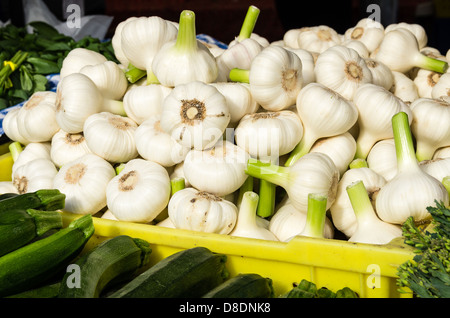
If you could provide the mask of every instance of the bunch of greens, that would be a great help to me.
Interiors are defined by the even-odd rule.
[[[304,279],[299,283],[299,284],[286,293],[280,296],[282,298],[359,298],[356,292],[347,287],[342,288],[336,292],[331,291],[325,287],[317,288],[316,284],[313,283]]]
[[[401,287],[400,292],[407,292],[402,288],[407,287],[413,292],[415,296],[422,298],[446,298],[450,297],[450,210],[444,206],[444,204],[436,201],[436,207],[427,207],[428,212],[432,215],[432,222],[425,230],[421,229],[416,226],[412,217],[408,218],[402,227],[405,243],[415,248],[415,257],[411,260],[406,262],[399,267],[398,274],[397,285]]]
[[[104,41],[88,36],[78,41],[68,36],[61,34],[53,27],[43,22],[33,22],[28,25],[34,30],[31,34],[27,30],[27,26],[23,27],[19,27],[9,24],[0,29],[0,109],[15,105],[26,100],[36,91],[43,91],[48,89],[48,80],[46,75],[59,73],[62,65],[63,60],[71,50],[80,47],[92,50],[100,53],[110,60],[116,61],[113,49],[110,41]]]

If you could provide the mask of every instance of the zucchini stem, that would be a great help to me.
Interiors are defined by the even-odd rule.
[[[37,236],[40,236],[52,229],[59,229],[63,227],[62,217],[60,212],[56,211],[44,211],[33,209],[27,209],[27,213],[33,218],[35,223]]]

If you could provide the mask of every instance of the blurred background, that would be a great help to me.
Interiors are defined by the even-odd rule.
[[[381,10],[381,23],[385,26],[392,23],[404,22],[421,24],[427,32],[429,40],[428,45],[439,49],[444,55],[450,47],[450,38],[447,34],[450,30],[450,0],[341,0],[337,1],[325,0],[298,1],[276,0],[167,0],[163,1],[141,0],[91,0],[87,1],[79,0],[38,0],[44,3],[48,8],[60,21],[64,21],[67,17],[66,9],[68,4],[73,3],[79,4],[84,15],[105,15],[113,18],[104,37],[109,38],[113,35],[116,25],[130,16],[149,16],[156,15],[169,20],[178,21],[180,12],[185,9],[193,10],[196,14],[196,21],[197,33],[207,34],[225,43],[229,43],[238,34],[247,10],[250,5],[256,5],[261,11],[254,32],[272,41],[280,40],[288,29],[324,24],[332,27],[340,33],[353,26],[362,18],[369,17],[371,13],[366,11],[370,4],[378,4]],[[23,4],[28,0],[0,0],[0,20],[4,22],[9,20],[15,25],[19,26],[24,24]]]

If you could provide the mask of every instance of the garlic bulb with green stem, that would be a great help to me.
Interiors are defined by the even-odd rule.
[[[275,213],[270,219],[269,224],[269,229],[280,241],[285,242],[289,241],[293,237],[300,234],[304,230],[307,218],[307,211],[301,211],[295,208],[291,203],[287,202],[278,208]],[[330,239],[334,237],[334,228],[332,223],[326,215],[325,220],[323,236]]]
[[[370,150],[377,141],[385,139],[393,138],[392,123],[392,116],[401,111],[407,112],[411,116],[411,111],[408,106],[400,99],[383,87],[373,84],[366,84],[358,88],[354,96],[353,101],[358,110],[359,114],[358,118],[359,132],[357,139],[357,148],[355,158],[367,159],[366,158]],[[412,122],[412,115],[410,119]]]
[[[70,134],[60,129],[53,137],[51,141],[50,155],[52,160],[58,168],[59,168],[65,164],[84,155],[92,152],[89,148],[85,139],[83,133]]]
[[[393,84],[390,90],[394,95],[398,97],[405,102],[409,102],[410,103],[414,101],[419,98],[419,95],[416,86],[412,80],[404,74],[400,72],[392,71],[393,79]]]
[[[416,155],[418,160],[420,161],[432,159],[435,151],[439,148],[447,146],[450,146],[450,128],[448,124],[450,117],[450,104],[442,100],[427,98],[420,98],[409,105],[413,115],[411,129],[416,141]]]
[[[26,163],[18,167],[15,170],[12,175],[12,181],[15,186],[18,190],[19,194],[27,193],[36,191],[42,189],[50,189],[54,188],[54,178],[58,171],[53,163],[50,159],[46,158],[37,158]]]
[[[335,164],[341,176],[348,169],[349,165],[353,159],[356,152],[356,140],[349,132],[345,132],[345,133],[334,136],[322,138],[316,141],[311,148],[309,152],[318,152],[327,154],[331,158]]]
[[[302,72],[302,64],[300,58],[292,52],[279,46],[268,46],[261,51],[258,55],[254,57],[249,70],[237,69],[230,70],[230,77],[231,81],[249,83],[252,95],[258,104],[265,109],[271,111],[277,111],[285,109],[295,104],[296,98],[303,85]]]
[[[148,85],[134,87],[126,92],[123,98],[123,102],[124,110],[127,116],[135,121],[139,125],[141,124],[152,115],[161,114],[163,109],[162,105],[164,100],[173,89],[159,84],[150,84]]]
[[[202,82],[196,81],[176,86],[168,96],[164,99],[163,106],[163,110],[161,114],[161,128],[172,136],[177,142],[186,147],[198,150],[202,150],[212,147],[222,136],[230,121],[230,112],[225,97],[214,87]]]
[[[154,115],[150,116],[142,123],[137,127],[134,133],[134,138],[137,150],[140,156],[145,159],[156,162],[165,167],[171,167],[183,161],[190,150],[190,148],[183,146],[176,141],[167,133],[161,129],[160,120],[161,116],[159,113]]]
[[[253,31],[260,13],[260,9],[254,5],[250,5],[247,11],[238,36],[229,44],[229,46],[233,46],[233,45],[251,37]],[[234,43],[232,42],[235,41]]]
[[[408,30],[412,33],[413,33],[416,38],[418,43],[419,49],[426,47],[428,41],[428,37],[426,31],[422,25],[413,23],[400,22],[398,23],[393,23],[386,26],[385,31],[386,33],[399,28],[404,28]]]
[[[378,215],[383,221],[396,224],[401,224],[410,216],[414,217],[415,221],[419,221],[429,219],[430,215],[427,210],[427,206],[433,205],[435,200],[441,201],[448,206],[449,198],[448,194],[442,183],[433,177],[421,170],[416,157],[413,142],[408,116],[405,112],[400,112],[392,117],[392,123],[396,152],[398,173],[394,178],[386,183],[378,193],[376,200],[376,210]]]
[[[246,191],[243,195],[241,204],[239,208],[237,219],[234,229],[228,234],[233,236],[267,240],[278,241],[276,237],[272,232],[265,228],[258,225],[257,220],[256,210],[258,205],[259,197],[257,193],[250,191]]]
[[[206,83],[214,82],[218,76],[218,68],[215,57],[211,53],[207,47],[196,38],[195,13],[189,10],[182,10],[180,17],[179,27],[177,39],[169,42],[162,46],[155,56],[152,63],[152,69],[159,82],[166,86],[173,87],[195,81],[200,81]]]
[[[346,171],[342,176],[338,183],[335,202],[330,206],[330,212],[333,223],[336,228],[348,237],[351,237],[356,231],[358,226],[357,219],[351,205],[346,189],[353,182],[360,180],[363,182],[367,192],[373,205],[375,205],[375,198],[376,194],[386,183],[385,178],[368,167],[364,167],[360,168],[353,168]]]
[[[367,66],[371,72],[372,74],[372,83],[383,87],[388,90],[390,90],[394,84],[394,76],[391,71],[387,66],[380,62],[374,59],[370,58],[366,58],[365,61]]]
[[[423,54],[419,51],[419,46],[415,35],[408,30],[403,28],[398,28],[386,33],[380,45],[377,53],[375,59],[380,61],[389,67],[392,71],[396,71],[404,73],[410,70],[414,67],[417,67],[441,73],[445,73],[448,67],[448,63],[441,60],[428,57]]]
[[[337,45],[328,49],[319,55],[315,64],[315,73],[317,82],[333,90],[342,95],[346,99],[351,100],[356,90],[362,85],[368,83],[372,83],[372,74],[366,64],[365,60],[353,49],[341,45]]]
[[[390,242],[394,239],[402,236],[402,231],[401,227],[396,225],[385,222],[378,218],[373,207],[363,181],[359,180],[347,186],[346,190],[357,220],[357,227],[355,233],[349,238],[349,242],[353,242],[382,245]]]
[[[239,189],[248,177],[245,172],[247,162],[250,156],[244,149],[239,147],[228,141],[219,140],[213,147],[206,150],[192,150],[188,152],[184,160],[183,168],[184,172],[184,176],[188,181],[190,185],[198,190],[207,192],[219,196],[224,196],[232,193]]]
[[[230,114],[230,121],[229,125],[234,126],[246,115],[256,113],[260,106],[255,100],[251,94],[249,84],[245,83],[231,82],[218,82],[209,84],[213,86],[225,97]]]
[[[87,145],[92,152],[110,162],[117,163],[126,162],[137,157],[138,155],[134,138],[134,134],[137,127],[137,124],[129,118],[107,112],[101,112],[89,116],[84,123],[83,132]]]
[[[106,188],[109,182],[115,175],[115,171],[112,165],[102,158],[94,154],[86,154],[67,163],[62,166],[54,178],[54,187],[66,195],[64,211],[79,214],[95,214],[106,206]]]
[[[321,53],[333,46],[337,45],[341,43],[341,38],[337,32],[332,28],[328,26],[324,25],[320,25],[316,26],[313,26],[306,29],[299,33],[297,39],[299,48],[314,52]]]
[[[90,65],[95,65],[106,62],[107,58],[102,54],[92,50],[86,48],[78,47],[80,48],[75,48],[69,51],[67,55],[63,60],[60,72],[60,80],[64,79],[67,76],[74,73],[79,73],[81,69],[85,66]]]
[[[328,155],[321,153],[308,153],[295,162],[293,165],[285,167],[252,159],[248,160],[246,173],[251,176],[267,181],[282,187],[287,193],[292,204],[300,210],[307,211],[308,197],[308,193],[319,193],[327,195],[327,209],[331,206],[335,199],[336,191],[339,178],[339,172],[334,163]]]
[[[297,97],[296,103],[297,113],[301,120],[304,128],[303,137],[291,153],[285,165],[291,165],[297,160],[310,151],[311,148],[316,141],[321,138],[334,136],[342,134],[346,132],[357,122],[358,116],[358,111],[354,104],[344,98],[339,94],[323,85],[318,83],[310,83],[301,90]]]
[[[154,162],[138,158],[128,161],[121,172],[108,183],[106,190],[107,207],[118,220],[130,222],[147,223],[156,218],[165,208],[169,202],[171,189],[170,179],[168,173],[164,167]]]
[[[436,99],[441,99],[449,103],[450,103],[450,74],[448,73],[444,73],[446,74],[442,74],[439,80],[434,86],[432,89],[431,94],[431,98]]]
[[[56,120],[56,93],[51,91],[34,92],[31,97],[26,101],[17,114],[16,121],[17,119],[17,126],[19,134],[29,141],[32,142],[49,142],[53,136],[60,128]]]
[[[364,18],[360,20],[355,26],[350,28],[345,31],[344,35],[344,39],[349,40],[349,39],[359,41],[365,45],[369,52],[372,52],[376,50],[381,42],[384,36],[384,29],[383,25],[379,22],[368,18]]]
[[[369,152],[369,153],[366,159],[368,164],[368,167],[384,177],[386,181],[391,180],[397,173],[397,163],[395,145],[394,138],[389,138],[391,139],[386,139],[376,142]]]
[[[186,188],[175,193],[171,198],[168,204],[168,209],[169,217],[177,229],[182,229],[208,233],[229,234],[233,229],[237,221],[238,209],[234,204],[217,196],[203,191],[199,191],[194,188]]]
[[[128,22],[124,25],[120,33],[121,47],[123,53],[131,64],[138,69],[146,71],[147,81],[149,83],[158,83],[158,80],[155,76],[152,67],[152,63],[155,56],[164,44],[177,38],[178,31],[177,27],[172,23],[158,16],[153,16],[147,17],[143,16]]]
[[[413,81],[414,82],[416,86],[418,91],[419,97],[426,98],[432,98],[432,91],[434,87],[438,82],[443,74],[432,71],[421,69],[419,69],[416,76]]]
[[[83,131],[83,126],[85,121],[89,116],[99,112],[102,110],[103,97],[94,82],[86,75],[79,73],[73,73],[61,79],[57,86],[56,113],[56,120],[61,129],[70,133],[79,133]]]

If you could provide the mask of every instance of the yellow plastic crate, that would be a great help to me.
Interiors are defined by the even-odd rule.
[[[396,278],[397,267],[414,256],[412,249],[400,240],[384,246],[354,243],[335,239],[320,239],[301,237],[297,237],[287,243],[245,238],[183,230],[166,228],[151,225],[102,219],[94,216],[95,233],[86,246],[86,251],[105,239],[121,235],[127,235],[144,239],[150,243],[152,248],[149,266],[176,252],[197,246],[204,246],[215,252],[228,255],[227,267],[232,276],[241,273],[255,273],[272,278],[276,296],[288,291],[303,279],[311,281],[319,287],[327,287],[334,292],[346,286],[354,290],[363,298],[387,298],[412,297],[410,293],[399,293],[396,284]],[[12,160],[8,153],[0,157],[1,181],[10,180]],[[71,213],[63,212],[64,226],[80,216]]]

